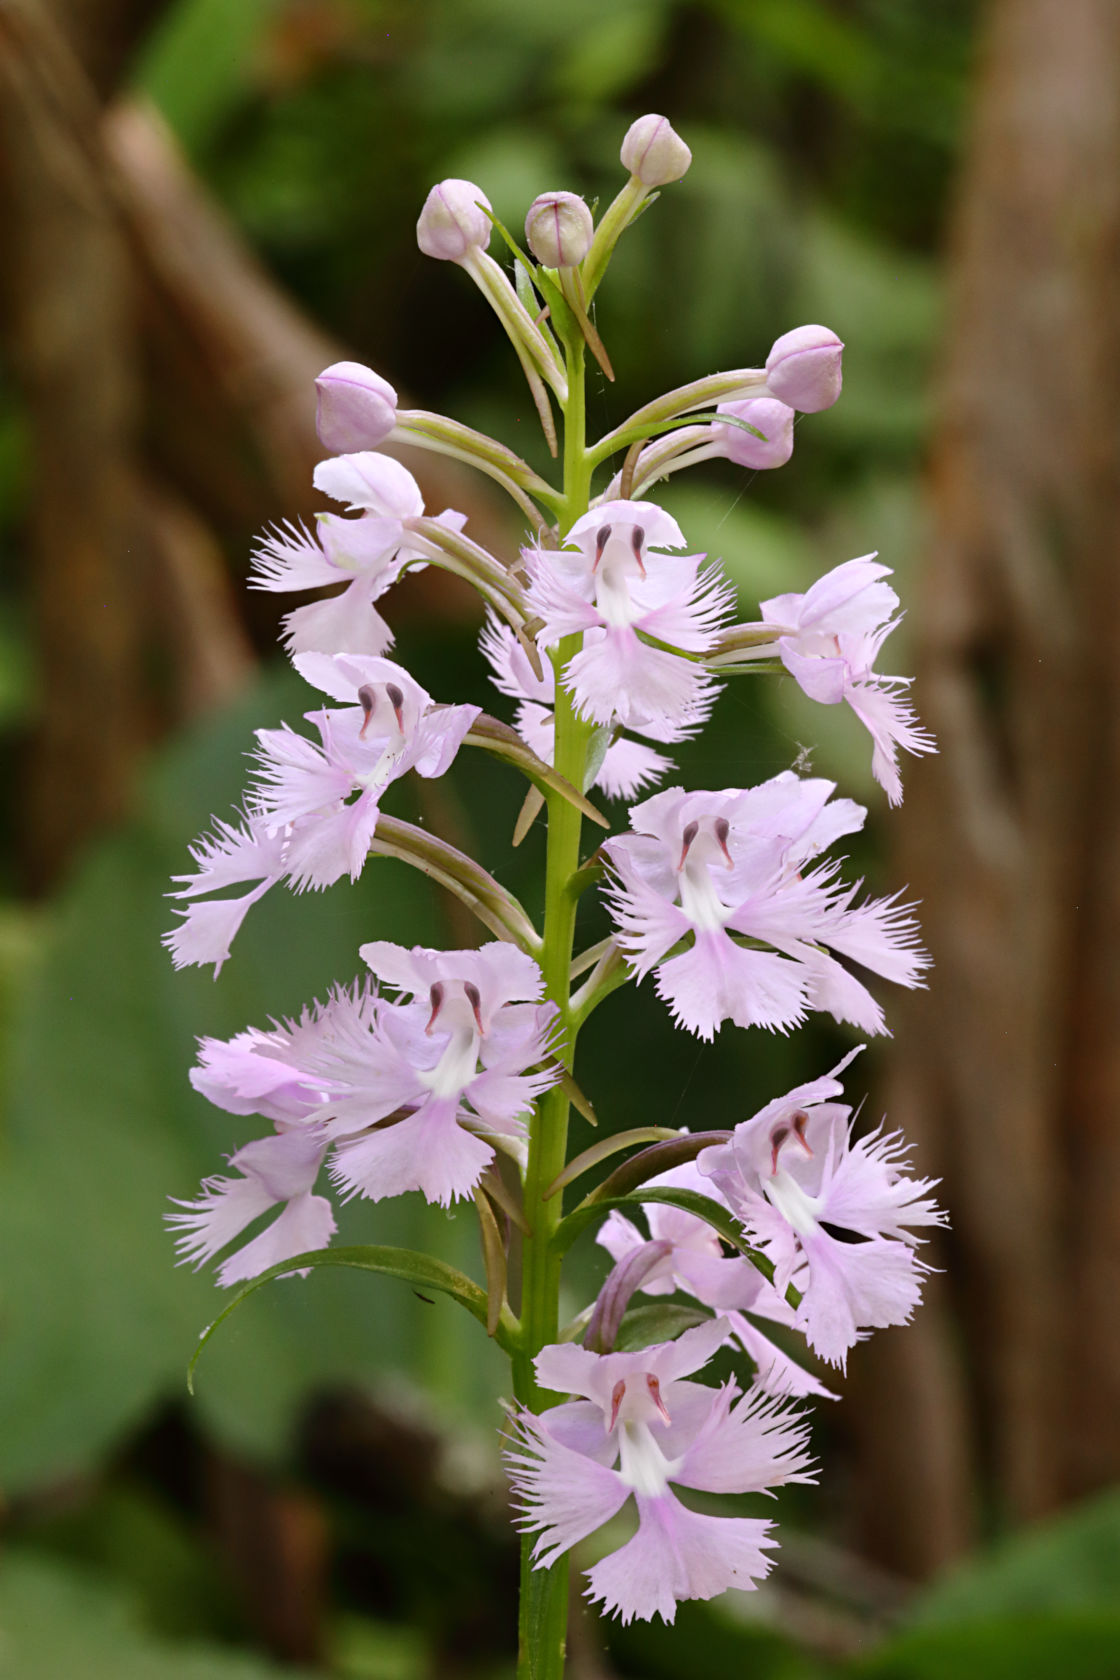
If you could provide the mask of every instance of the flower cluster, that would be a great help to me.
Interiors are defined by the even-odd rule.
[[[487,1287],[444,1268],[424,1274],[479,1316],[515,1362],[507,1457],[530,1562],[548,1569],[626,1508],[637,1529],[588,1570],[588,1596],[619,1617],[673,1617],[677,1601],[755,1585],[770,1568],[771,1524],[748,1516],[697,1512],[677,1490],[739,1495],[810,1479],[802,1401],[832,1396],[794,1338],[836,1367],[870,1329],[909,1320],[927,1267],[917,1256],[918,1233],[943,1221],[897,1134],[856,1133],[839,1077],[854,1056],[722,1131],[690,1134],[652,1123],[566,1158],[569,1105],[590,1112],[574,1077],[577,1033],[617,986],[649,975],[677,1026],[708,1040],[726,1023],[787,1033],[817,1011],[864,1035],[887,1033],[883,1004],[864,980],[918,987],[927,968],[911,906],[845,879],[833,849],[867,814],[826,780],[785,772],[752,782],[746,745],[721,789],[654,788],[674,771],[667,750],[702,729],[728,680],[757,660],[824,705],[846,701],[873,737],[873,772],[893,805],[901,798],[898,753],[934,750],[905,697],[909,680],[873,669],[900,605],[874,555],[844,562],[738,622],[735,589],[651,494],[668,475],[719,456],[754,472],[791,459],[795,415],[823,412],[840,396],[842,343],[828,328],[809,324],[781,334],[760,367],[715,374],[654,399],[592,445],[585,441],[583,357],[614,375],[590,308],[614,246],[657,189],[684,176],[692,154],[661,115],[632,124],[620,152],[628,178],[599,221],[574,193],[545,192],[529,207],[516,281],[488,252],[496,224],[481,188],[456,178],[434,186],[417,223],[421,251],[462,268],[497,314],[524,371],[550,450],[559,456],[557,421],[569,429],[562,484],[555,486],[505,445],[441,415],[400,408],[395,390],[372,369],[341,361],[319,376],[317,489],[344,509],[267,532],[254,554],[253,586],[272,592],[330,591],[286,613],[281,636],[296,672],[319,697],[304,729],[259,728],[242,809],[195,844],[193,871],[178,877],[179,923],[165,938],[175,964],[224,965],[248,909],[281,881],[299,892],[360,875],[370,854],[403,858],[457,896],[495,937],[473,949],[437,950],[372,940],[356,949],[367,973],[291,1019],[201,1044],[192,1084],[216,1107],[270,1124],[170,1216],[183,1260],[218,1260],[222,1285],[313,1269],[336,1229],[332,1196],[376,1201],[416,1191],[432,1204],[475,1203]],[[406,775],[443,777],[464,747],[492,753],[531,781],[514,843],[545,804],[548,856],[540,924],[480,862],[382,809],[390,787]],[[433,698],[389,652],[394,638],[377,605],[407,569],[438,566],[473,584],[486,612],[480,647],[513,723]],[[508,494],[528,522],[521,552],[504,558],[475,542],[459,512],[427,513],[417,478],[381,445],[438,451],[475,467]],[[594,1223],[612,1263],[595,1300],[557,1337],[559,1262],[574,1236]],[[588,951],[574,952],[574,899],[598,880],[612,932]],[[564,1192],[576,1177],[625,1147],[633,1156],[565,1217]],[[583,819],[610,826],[589,795],[633,801],[619,831],[583,850]],[[418,1257],[378,1247],[377,1267],[415,1280]],[[718,1353],[748,1379],[696,1380]]]

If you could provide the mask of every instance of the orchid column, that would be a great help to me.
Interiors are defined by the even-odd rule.
[[[772,1566],[769,1521],[694,1512],[673,1490],[754,1493],[811,1477],[801,1400],[831,1393],[782,1343],[800,1332],[819,1359],[839,1366],[871,1327],[907,1322],[921,1291],[916,1231],[942,1219],[896,1135],[856,1135],[839,1077],[857,1052],[726,1130],[681,1132],[657,1123],[568,1152],[571,1115],[594,1117],[575,1075],[578,1032],[615,990],[650,973],[676,1027],[709,1039],[724,1023],[787,1032],[818,1010],[868,1036],[887,1030],[881,1003],[851,966],[904,986],[920,985],[926,963],[908,905],[863,897],[828,851],[866,815],[827,781],[786,772],[761,783],[710,791],[668,787],[634,805],[618,834],[590,795],[629,801],[673,770],[665,750],[703,727],[725,681],[743,672],[791,676],[819,703],[847,703],[873,736],[872,768],[892,804],[902,798],[897,753],[933,750],[904,696],[908,679],[879,675],[874,666],[899,604],[875,555],[837,564],[808,589],[761,602],[757,621],[734,623],[735,592],[649,494],[666,476],[720,455],[752,470],[776,469],[792,456],[794,414],[824,410],[840,395],[841,342],[819,325],[784,332],[761,367],[713,374],[654,399],[597,441],[586,437],[586,358],[614,377],[591,307],[616,243],[661,188],[686,174],[691,153],[660,115],[632,125],[621,147],[627,180],[598,223],[575,194],[546,192],[528,208],[524,250],[496,220],[481,188],[451,179],[432,189],[417,226],[422,251],[462,267],[497,313],[528,383],[560,482],[539,475],[509,447],[439,414],[401,410],[391,385],[358,363],[337,363],[319,377],[317,487],[346,511],[265,533],[255,557],[254,586],[274,591],[338,590],[286,614],[283,640],[296,670],[322,699],[305,715],[315,734],[262,728],[243,809],[199,842],[176,895],[185,905],[167,942],[176,963],[224,964],[246,914],[275,885],[317,890],[385,855],[410,863],[462,899],[491,938],[478,948],[446,952],[370,939],[356,948],[365,970],[293,1019],[202,1045],[192,1082],[213,1104],[272,1123],[171,1216],[183,1259],[221,1258],[218,1282],[245,1286],[229,1308],[266,1281],[340,1264],[399,1277],[459,1300],[511,1358],[506,1454],[523,1534],[518,1675],[529,1680],[563,1676],[570,1554],[623,1510],[634,1532],[585,1571],[587,1596],[618,1617],[673,1617],[678,1601],[756,1585]],[[470,750],[489,751],[529,781],[514,845],[544,810],[547,828],[543,926],[478,861],[381,808],[391,784],[409,773],[436,778]],[[438,565],[471,582],[487,606],[481,645],[498,692],[517,703],[513,726],[468,705],[439,703],[390,655],[392,630],[374,605],[405,570]],[[316,1188],[323,1169],[345,1199],[419,1194],[443,1206],[468,1199],[477,1213],[485,1286],[426,1255],[375,1244],[333,1249],[334,1207]],[[483,471],[509,495],[528,525],[521,553],[506,560],[475,543],[454,509],[431,515],[407,469],[378,450],[388,440],[441,452]],[[569,1324],[559,1323],[561,1266],[572,1242],[592,1230],[613,1261],[597,1297]],[[613,932],[576,953],[578,899],[600,885]],[[693,1381],[723,1348],[733,1349],[747,1383]],[[567,1188],[623,1152],[627,1157],[566,1210]],[[508,247],[513,276],[488,254],[495,235]]]

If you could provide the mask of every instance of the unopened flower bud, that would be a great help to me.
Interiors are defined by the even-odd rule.
[[[636,120],[628,130],[623,142],[620,155],[622,164],[647,187],[657,187],[677,181],[687,172],[692,160],[691,151],[676,133],[666,118],[656,114],[648,114]]]
[[[530,207],[525,222],[526,239],[533,254],[545,267],[552,269],[572,267],[580,263],[590,247],[594,232],[591,212],[582,198],[569,192],[559,191],[539,195]]]
[[[723,454],[738,465],[756,470],[776,468],[785,464],[793,452],[794,410],[783,402],[770,398],[755,398],[720,404],[717,411],[745,422],[764,435],[760,438],[736,425],[715,423],[712,427],[713,441],[718,443]]]
[[[835,333],[821,325],[804,325],[781,336],[774,342],[766,362],[767,387],[772,396],[802,412],[816,412],[831,406],[840,396],[842,380],[841,360],[843,345]]]
[[[316,427],[320,441],[328,452],[335,455],[376,449],[390,434],[396,422],[397,396],[393,387],[377,373],[361,364],[344,360],[325,369],[315,381],[318,395]]]
[[[491,205],[482,190],[473,183],[451,177],[432,188],[426,200],[417,224],[418,245],[423,253],[437,259],[462,262],[475,251],[483,251],[488,247],[493,226],[487,213]]]

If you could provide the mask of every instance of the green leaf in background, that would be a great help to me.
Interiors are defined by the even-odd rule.
[[[254,56],[269,23],[280,8],[275,0],[182,0],[167,11],[164,21],[148,39],[134,76],[134,88],[153,100],[189,154],[199,152],[212,141],[218,129],[244,101],[252,80]]]
[[[1102,1609],[995,1617],[962,1626],[915,1631],[843,1671],[845,1680],[1115,1680],[1120,1671],[1120,1612]]]
[[[142,817],[90,855],[46,916],[41,946],[18,991],[8,1029],[5,1148],[0,1163],[0,1479],[10,1492],[89,1467],[168,1397],[185,1397],[185,1367],[201,1331],[226,1299],[209,1274],[178,1268],[163,1218],[171,1196],[189,1197],[230,1151],[268,1126],[228,1115],[198,1098],[188,1083],[196,1033],[223,1036],[286,1013],[359,973],[358,944],[368,937],[447,943],[430,887],[418,873],[386,860],[357,883],[301,897],[279,888],[248,918],[219,982],[197,969],[175,974],[159,937],[169,923],[168,876],[187,867],[186,840],[238,797],[252,725],[299,715],[307,692],[286,673],[183,742],[154,770]],[[447,1302],[426,1305],[393,1281],[338,1273],[311,1280],[288,1279],[247,1305],[211,1354],[198,1405],[224,1442],[245,1452],[272,1456],[282,1450],[296,1412],[312,1391],[332,1381],[373,1381],[387,1372],[410,1375],[453,1411],[494,1424],[503,1363],[481,1330]],[[339,1243],[376,1241],[424,1251],[463,1271],[479,1266],[473,1210],[456,1218],[412,1195],[376,1206],[358,1201],[341,1210]]]
[[[245,1300],[264,1285],[303,1269],[346,1268],[395,1277],[419,1289],[430,1289],[444,1293],[465,1307],[482,1325],[487,1323],[487,1296],[485,1291],[463,1274],[428,1255],[400,1248],[365,1245],[355,1247],[320,1250],[295,1256],[270,1268],[250,1281],[227,1304],[203,1333],[190,1363],[189,1374],[193,1393],[193,1378],[199,1356],[216,1331]],[[497,1342],[508,1350],[512,1344],[499,1328]]]
[[[1120,1608],[1120,1490],[1111,1490],[1057,1518],[1008,1536],[984,1553],[951,1572],[924,1594],[914,1609],[913,1620],[924,1627],[952,1624],[998,1612],[1024,1613],[1091,1606]]]
[[[1113,1490],[1062,1516],[1009,1537],[971,1559],[921,1596],[911,1609],[904,1632],[846,1671],[853,1680],[1056,1680],[1114,1680],[1120,1672],[1120,1492]]]
[[[91,1576],[50,1563],[29,1550],[8,1552],[0,1576],[0,1680],[151,1680],[282,1680],[313,1680],[309,1670],[277,1666],[258,1657],[246,1656],[211,1645],[172,1646],[152,1637],[140,1624],[128,1597]]]

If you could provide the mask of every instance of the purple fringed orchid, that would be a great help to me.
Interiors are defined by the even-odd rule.
[[[257,769],[241,827],[218,822],[214,836],[205,836],[192,850],[197,872],[175,878],[185,884],[172,896],[189,900],[179,925],[164,937],[176,966],[213,963],[217,974],[249,907],[286,876],[296,891],[324,888],[347,873],[355,880],[360,873],[376,828],[381,799],[388,786],[411,769],[428,779],[445,773],[480,710],[472,705],[439,706],[401,666],[377,656],[296,654],[295,667],[314,686],[348,705],[305,714],[321,736],[319,744],[287,727],[257,730]],[[250,880],[257,883],[242,897],[212,899],[203,896]]]
[[[743,1397],[733,1380],[716,1390],[688,1380],[728,1338],[731,1328],[722,1318],[686,1332],[675,1341],[629,1353],[595,1354],[573,1343],[545,1346],[535,1361],[538,1382],[547,1389],[581,1396],[537,1415],[518,1411],[507,1458],[524,1528],[539,1533],[533,1555],[536,1567],[547,1567],[613,1517],[634,1496],[639,1524],[633,1537],[587,1572],[588,1597],[622,1620],[662,1618],[671,1623],[679,1600],[711,1598],[730,1587],[749,1590],[769,1571],[770,1524],[760,1519],[706,1515],[689,1509],[674,1493],[674,1486],[712,1493],[762,1492],[786,1482],[810,1480],[805,1424],[799,1415],[755,1391]]]
[[[898,748],[917,755],[937,751],[933,737],[922,728],[904,692],[913,679],[879,674],[872,669],[882,645],[900,621],[899,597],[884,580],[892,571],[870,555],[841,564],[815,582],[805,594],[787,593],[760,603],[763,622],[774,629],[781,661],[809,698],[827,705],[846,701],[870,733],[873,743],[872,771],[893,806],[902,802],[902,784],[898,769]]]
[[[221,1264],[216,1278],[225,1287],[251,1278],[284,1260],[326,1246],[337,1227],[329,1200],[312,1193],[329,1141],[322,1127],[311,1125],[250,1142],[228,1158],[239,1177],[215,1176],[205,1179],[198,1200],[177,1202],[186,1211],[168,1215],[168,1223],[179,1232],[177,1242],[180,1258],[202,1264],[240,1235],[259,1216],[283,1202],[283,1210],[271,1224]]]
[[[554,763],[555,731],[553,708],[555,697],[555,675],[548,657],[541,658],[542,672],[538,678],[514,632],[490,612],[480,637],[480,648],[491,667],[492,679],[499,692],[519,702],[514,722],[521,737],[545,763]],[[645,786],[657,783],[673,766],[668,758],[640,742],[621,737],[611,739],[590,786],[601,788],[608,797],[630,799]],[[659,740],[679,739],[687,731],[662,729],[647,724],[644,732]]]
[[[616,500],[603,503],[572,525],[561,549],[528,551],[524,560],[530,579],[528,606],[542,620],[541,643],[551,647],[572,634],[597,631],[567,663],[563,673],[582,716],[602,725],[613,723],[642,732],[651,725],[689,729],[705,715],[714,694],[714,682],[700,664],[681,655],[711,651],[733,604],[733,593],[713,568],[701,571],[702,556],[676,556],[654,551],[686,546],[676,520],[650,502]]]
[[[304,1073],[299,1060],[320,1037],[332,1037],[342,1020],[372,1023],[377,1006],[376,993],[367,985],[335,989],[327,1003],[305,1009],[298,1020],[276,1023],[268,1030],[249,1028],[228,1041],[206,1038],[199,1041],[199,1060],[189,1077],[194,1088],[216,1106],[238,1116],[257,1114],[275,1123],[276,1135],[253,1141],[229,1157],[240,1176],[204,1179],[201,1196],[193,1202],[177,1201],[184,1212],[167,1216],[177,1230],[180,1259],[202,1264],[235,1239],[257,1217],[282,1201],[286,1207],[272,1224],[220,1265],[217,1281],[224,1286],[250,1279],[281,1260],[326,1246],[336,1227],[329,1201],[310,1193],[331,1140],[326,1127],[318,1120],[326,1095],[325,1085]]]
[[[293,611],[284,618],[285,643],[291,653],[311,652],[380,655],[393,644],[393,633],[373,605],[408,567],[422,564],[427,551],[410,536],[407,522],[425,513],[420,489],[412,475],[395,459],[369,451],[325,460],[316,468],[314,482],[321,491],[362,511],[358,519],[329,514],[319,516],[315,533],[291,522],[265,532],[254,552],[251,586],[274,592],[299,591],[344,583],[341,592]],[[438,516],[438,521],[457,533],[466,524],[466,516],[448,509]]]
[[[863,1330],[907,1323],[920,1298],[922,1278],[929,1268],[915,1258],[913,1227],[942,1226],[945,1217],[928,1195],[937,1181],[908,1177],[903,1169],[906,1152],[899,1133],[884,1135],[881,1129],[852,1142],[850,1107],[831,1100],[843,1094],[839,1076],[858,1052],[854,1049],[826,1076],[797,1087],[736,1127],[728,1144],[703,1150],[697,1164],[742,1223],[747,1236],[775,1265],[775,1286],[783,1291],[791,1281],[804,1297],[795,1319],[821,1357],[841,1367]]]
[[[511,945],[496,941],[477,950],[443,952],[376,941],[361,947],[361,955],[380,982],[402,993],[401,1001],[380,1000],[374,1018],[354,1012],[333,1022],[331,1031],[295,1053],[301,1073],[326,1088],[321,1113],[335,1148],[330,1165],[331,1179],[342,1192],[376,1200],[414,1190],[442,1206],[470,1193],[495,1155],[491,1137],[519,1150],[526,1115],[535,1099],[560,1078],[559,1064],[547,1062],[556,1021],[555,1005],[540,1002],[544,985],[537,963]]]
[[[613,1210],[600,1228],[596,1240],[609,1251],[617,1266],[628,1264],[642,1268],[638,1291],[660,1297],[680,1291],[726,1317],[734,1338],[756,1365],[755,1387],[775,1396],[835,1398],[814,1375],[804,1370],[754,1324],[747,1313],[787,1327],[795,1325],[795,1313],[778,1291],[746,1258],[726,1256],[717,1233],[701,1217],[670,1205],[651,1203],[644,1210],[649,1229],[649,1239],[618,1210]],[[714,1182],[702,1176],[694,1163],[684,1164],[650,1180],[650,1186],[697,1191],[727,1206]]]
[[[919,947],[911,909],[892,898],[854,903],[859,887],[839,884],[834,860],[809,866],[838,837],[862,827],[865,809],[846,799],[831,801],[834,783],[783,773],[751,789],[688,793],[672,787],[631,809],[632,834],[616,837],[603,845],[614,879],[605,891],[620,945],[638,978],[655,968],[657,989],[682,1027],[710,1039],[723,1020],[786,1031],[816,1008],[871,1034],[887,1031],[881,1009],[864,985],[829,953],[835,952],[896,983],[916,987],[929,960]],[[686,938],[692,943],[675,955],[668,954]]]

